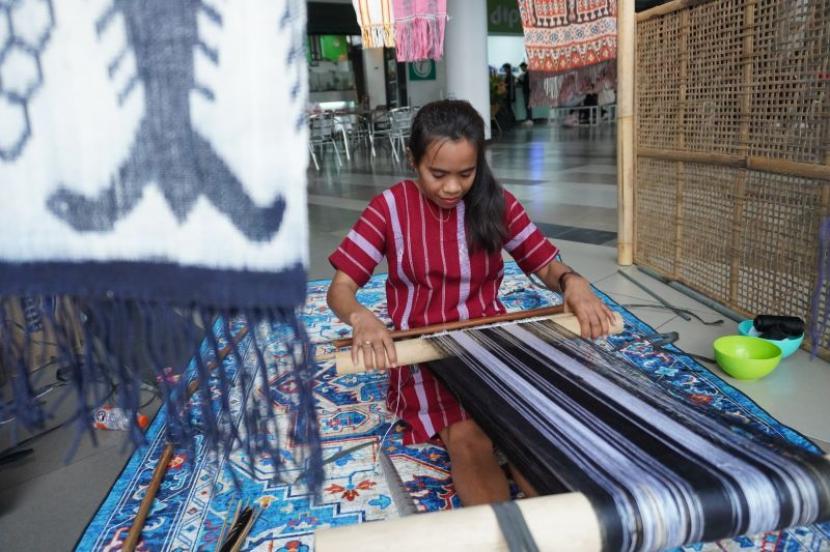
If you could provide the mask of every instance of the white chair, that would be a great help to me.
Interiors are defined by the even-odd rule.
[[[412,109],[408,107],[403,107],[390,110],[388,114],[390,123],[390,132],[389,137],[394,151],[398,145],[404,153],[406,150],[406,142],[410,136],[413,113]]]
[[[396,162],[400,161],[392,134],[392,125],[388,110],[383,109],[377,109],[370,114],[371,122],[370,126],[371,134],[370,138],[372,151],[372,156],[376,157],[375,144],[375,139],[379,137],[382,138],[388,138],[391,148],[393,156]]]
[[[335,138],[336,125],[333,113],[329,112],[322,113],[309,116],[309,128],[310,132],[309,141],[309,151],[316,169],[319,171],[320,167],[316,153],[318,147],[323,154],[326,146],[330,145],[334,150],[338,165],[342,167],[342,162]]]

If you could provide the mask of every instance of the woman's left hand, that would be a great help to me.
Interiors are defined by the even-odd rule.
[[[566,311],[573,312],[579,321],[581,330],[581,336],[586,339],[595,339],[609,334],[614,320],[612,312],[593,292],[588,281],[581,277],[575,275],[567,279],[564,294],[564,302]]]

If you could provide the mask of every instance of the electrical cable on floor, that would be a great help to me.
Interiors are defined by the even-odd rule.
[[[660,310],[667,310],[675,313],[676,314],[682,313],[688,315],[688,316],[697,320],[704,325],[709,326],[719,326],[726,322],[722,319],[707,322],[700,316],[692,311],[670,305],[646,304],[620,304],[620,306],[628,309],[635,308],[652,308]]]

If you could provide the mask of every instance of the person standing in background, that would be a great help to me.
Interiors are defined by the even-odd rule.
[[[515,80],[513,74],[512,66],[509,62],[502,65],[502,69],[504,73],[504,81],[506,90],[506,94],[504,98],[504,106],[503,110],[505,114],[504,119],[506,120],[501,125],[505,128],[512,127],[516,121],[515,112],[513,107],[516,97]]]
[[[522,72],[518,78],[518,82],[522,91],[526,115],[523,123],[530,123],[531,126],[533,119],[532,112],[532,108],[530,104],[530,75],[529,75],[527,63],[523,62],[519,66]]]

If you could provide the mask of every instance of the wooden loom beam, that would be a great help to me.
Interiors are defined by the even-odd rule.
[[[362,524],[319,530],[315,534],[315,549],[319,552],[333,552],[343,550],[359,550],[363,552],[386,552],[391,547],[400,552],[420,552],[424,550],[473,550],[477,552],[504,551],[509,549],[492,510],[488,505],[483,505],[408,516],[376,523]],[[516,504],[520,510],[540,552],[598,551],[602,549],[602,529],[598,518],[585,494],[575,492],[517,500]],[[830,454],[824,457],[830,462]]]
[[[334,529],[319,530],[315,534],[315,549],[319,552],[331,552],[345,550],[358,550],[365,552],[395,550],[399,552],[420,552],[424,550],[436,550],[507,551],[508,547],[490,506],[483,505],[438,512],[413,515],[367,525],[355,525]],[[545,551],[599,551],[602,545],[600,523],[587,498],[582,493],[568,493],[520,500],[516,502],[540,550]]]
[[[430,362],[446,357],[426,339],[415,338],[396,342],[395,346],[399,365],[406,365]],[[341,375],[367,372],[361,355],[359,355],[359,361],[356,365],[352,359],[350,350],[336,352],[334,356],[337,374]],[[578,319],[572,314],[564,313],[544,318],[552,321],[573,333],[580,334],[581,328]],[[615,321],[611,328],[611,333],[616,334],[623,331],[623,321],[619,313],[614,313]],[[486,325],[481,322],[489,320],[488,324],[493,324],[492,319],[478,319],[476,327]],[[534,311],[524,311],[525,314]]]

